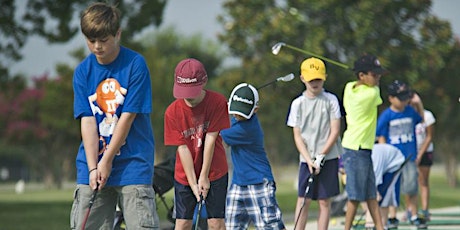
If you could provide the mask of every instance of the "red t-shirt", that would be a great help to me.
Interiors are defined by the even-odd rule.
[[[216,132],[230,127],[227,103],[226,98],[222,95],[212,91],[206,90],[206,95],[202,102],[193,108],[186,105],[184,99],[178,99],[169,105],[165,112],[164,121],[164,141],[165,145],[179,146],[185,144],[190,151],[193,159],[195,172],[198,178],[202,167],[203,159],[204,140],[207,132]],[[212,181],[216,180],[227,174],[228,168],[226,156],[220,134],[216,140],[214,152],[209,175],[209,180]],[[176,151],[175,178],[180,184],[189,185],[178,153]]]

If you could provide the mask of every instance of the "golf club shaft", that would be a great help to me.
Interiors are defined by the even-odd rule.
[[[199,223],[201,216],[200,218],[203,202],[203,197],[204,196],[200,195],[200,201],[198,203],[198,207],[196,219],[194,230],[198,230]]]
[[[284,46],[293,50],[309,55],[322,59],[332,64],[336,65],[345,69],[350,69],[347,65],[333,60],[323,56],[307,51],[288,44],[284,44]]]
[[[275,79],[269,82],[264,84],[264,85],[258,87],[257,90],[258,90],[272,84],[277,82],[279,81],[288,82],[294,79],[295,77],[293,73],[291,73],[282,77],[278,77]]]
[[[276,80],[272,80],[274,81],[271,81],[262,85],[263,86],[260,86],[256,89],[258,90],[265,87],[270,85],[278,81]]]
[[[294,226],[294,230],[296,230],[297,225],[300,217],[302,214],[303,209],[306,203],[307,195],[310,189],[311,183],[312,185],[314,175],[312,174],[310,174],[307,181],[307,187],[306,187],[304,195],[304,199],[302,205],[300,209],[297,217],[296,218],[295,224]]]
[[[93,205],[98,191],[98,186],[100,185],[97,185],[97,187],[93,192],[90,199],[88,208],[82,224],[82,228],[80,229],[85,230],[87,221],[89,217],[91,209]]]

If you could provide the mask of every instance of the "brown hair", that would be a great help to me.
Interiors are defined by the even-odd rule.
[[[118,31],[120,27],[120,17],[121,13],[115,6],[109,5],[105,3],[97,2],[99,3],[94,3],[84,10],[81,16],[80,24],[82,33],[89,39],[104,38],[110,35],[115,36]]]

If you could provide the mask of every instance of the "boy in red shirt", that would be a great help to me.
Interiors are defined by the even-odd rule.
[[[173,92],[176,100],[169,105],[165,112],[164,121],[164,139],[165,145],[177,146],[175,170],[175,199],[176,229],[191,229],[194,211],[197,201],[206,200],[206,207],[208,219],[208,226],[212,226],[216,229],[225,229],[225,208],[228,180],[228,167],[225,152],[219,132],[230,127],[227,106],[227,98],[220,94],[209,90],[203,89],[207,82],[207,73],[202,63],[196,59],[191,58],[180,61],[176,67]]]

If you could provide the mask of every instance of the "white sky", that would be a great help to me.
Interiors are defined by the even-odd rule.
[[[222,12],[221,1],[211,0],[195,0],[191,1],[183,0],[168,0],[164,13],[164,20],[161,28],[169,26],[174,26],[177,32],[189,35],[200,33],[205,39],[215,39],[216,33],[221,30],[221,26],[216,19],[217,15]],[[65,44],[59,45],[51,45],[41,38],[32,37],[22,50],[23,58],[20,62],[16,63],[11,66],[11,73],[22,73],[26,76],[34,76],[49,73],[51,77],[55,75],[55,64],[65,62],[72,65],[76,65],[75,61],[70,57],[69,52],[79,47],[86,47],[83,37],[80,32],[73,40]],[[442,19],[450,21],[453,30],[456,35],[460,37],[460,14],[457,12],[460,7],[460,1],[454,0],[433,0],[432,13]]]

